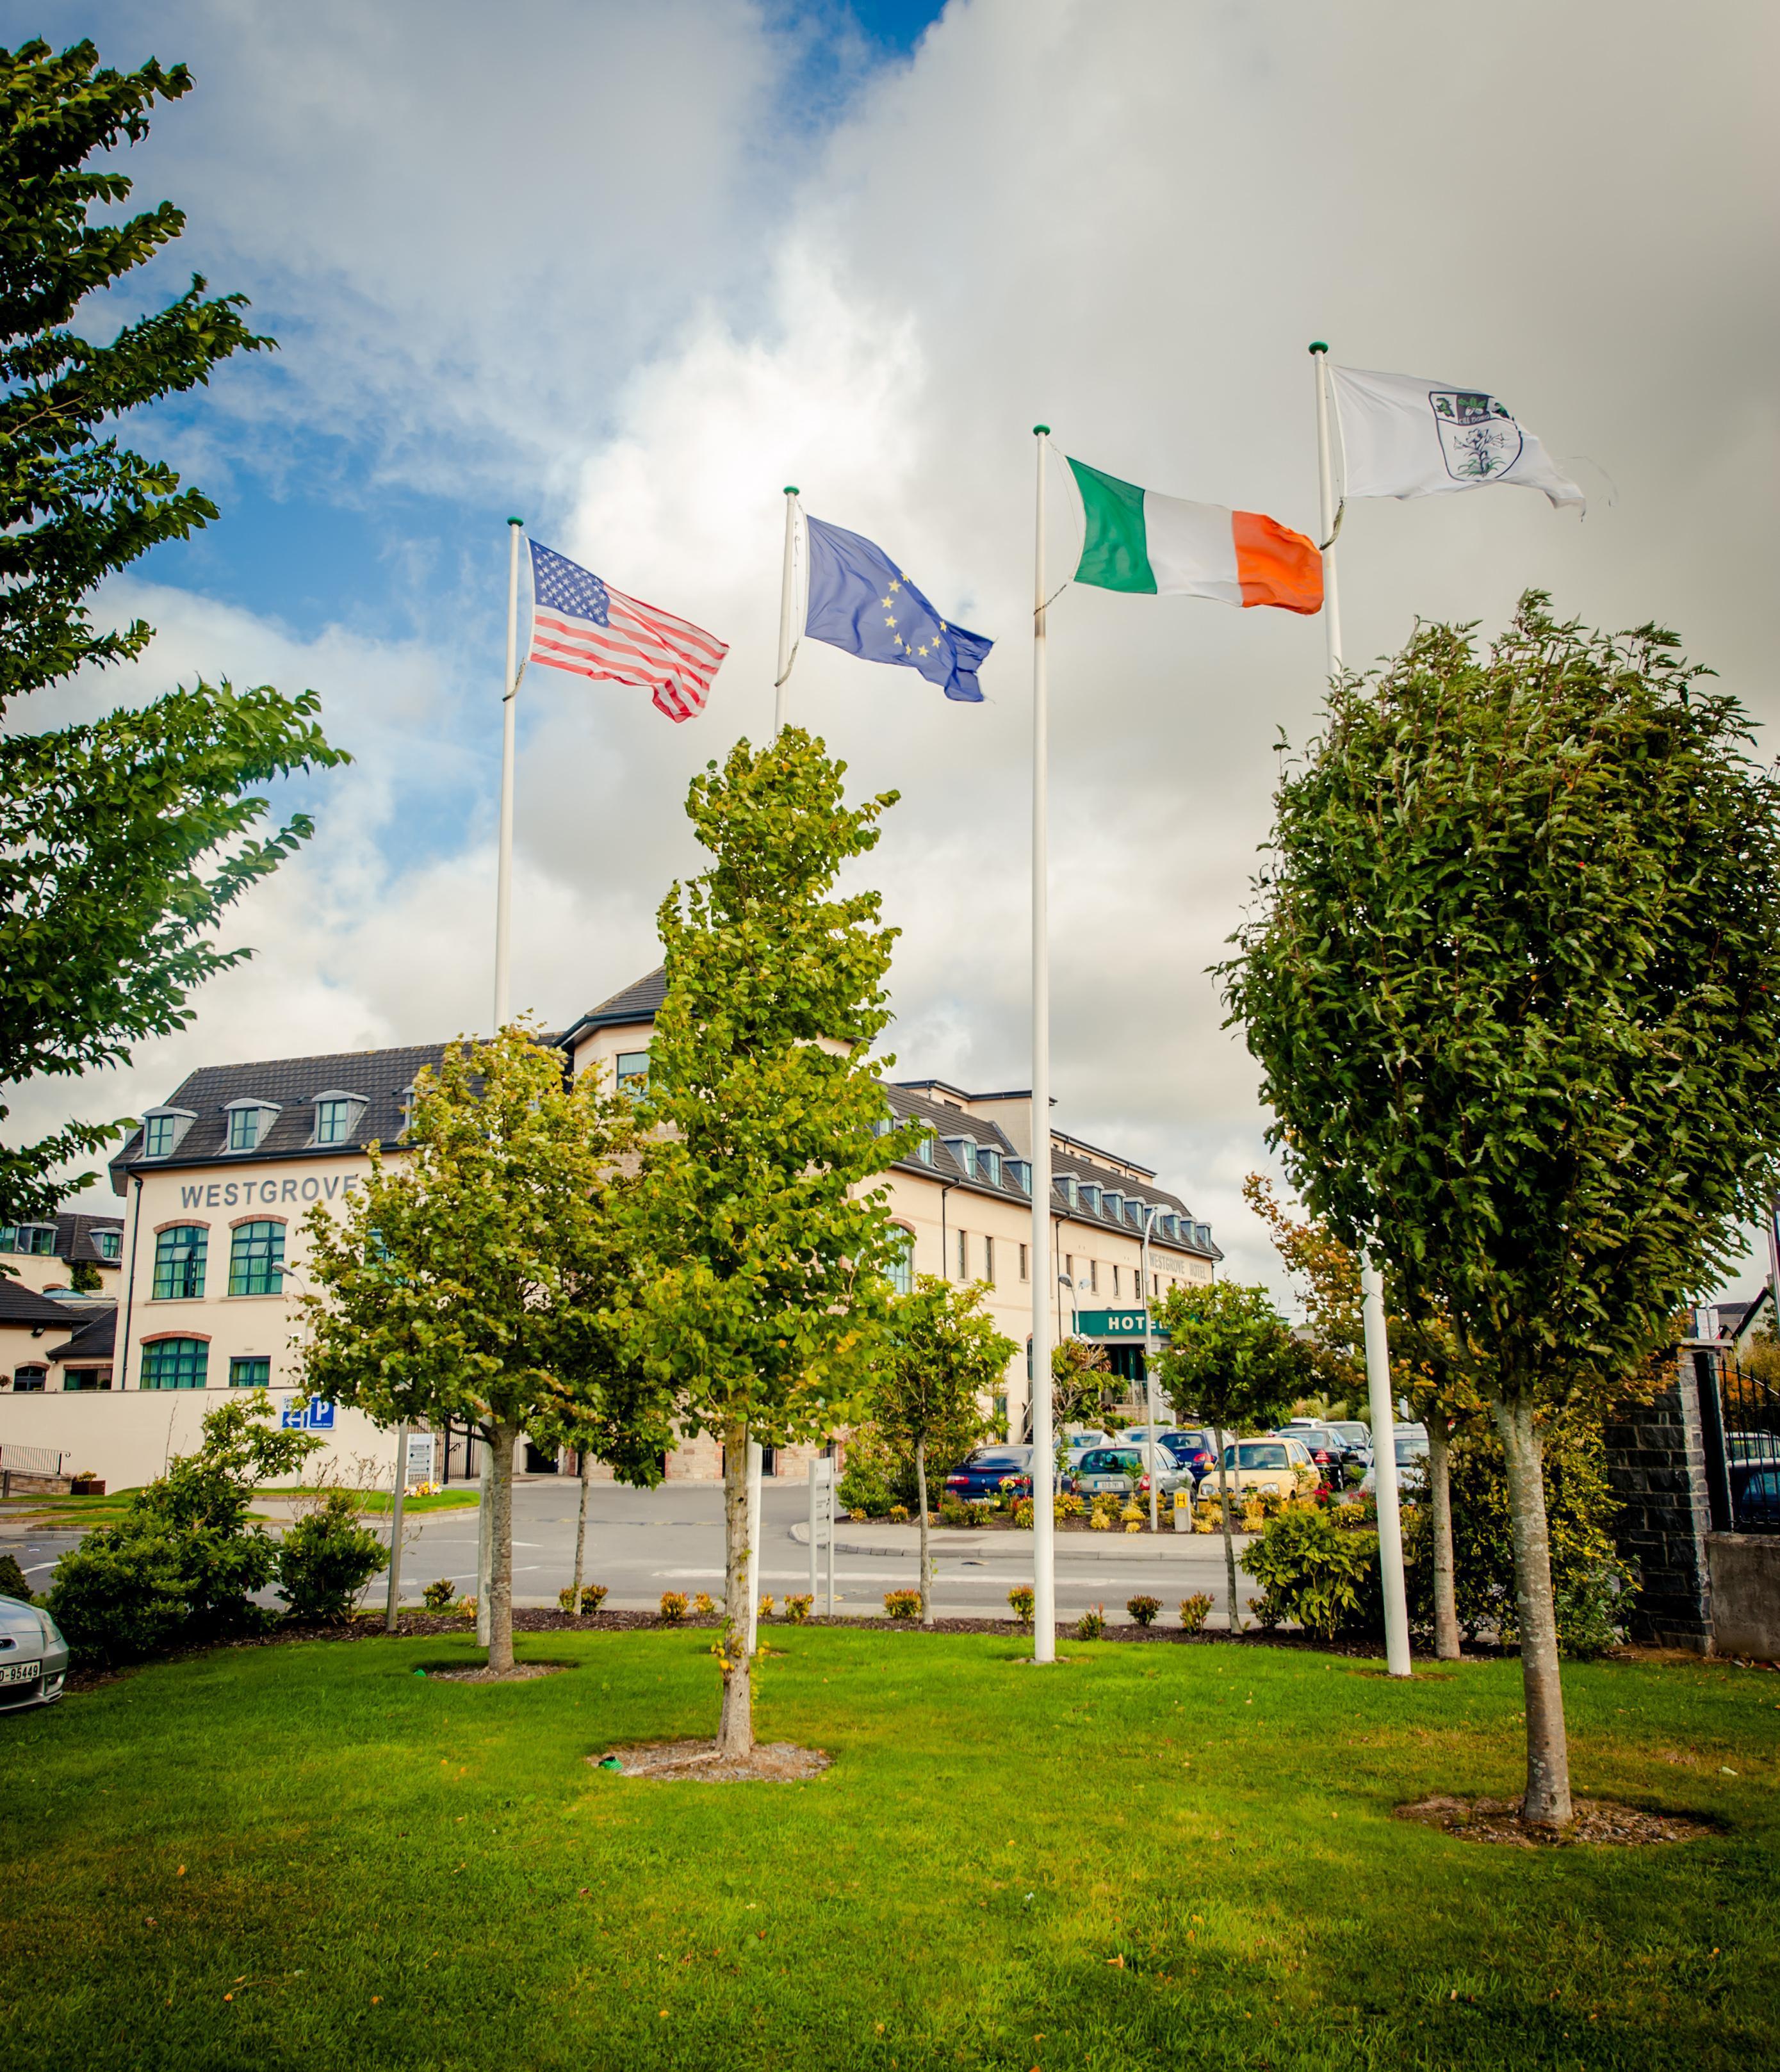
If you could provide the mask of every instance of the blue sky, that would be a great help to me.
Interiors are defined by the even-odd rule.
[[[319,836],[231,924],[256,960],[204,989],[192,1029],[75,1092],[80,1112],[113,1116],[162,1096],[194,1063],[437,1038],[487,1020],[507,514],[628,591],[690,616],[731,643],[706,716],[676,729],[635,696],[531,671],[521,694],[516,997],[559,1024],[653,964],[655,906],[697,858],[680,809],[690,774],[771,721],[783,483],[800,483],[809,511],[878,540],[948,615],[994,638],[980,708],[820,648],[799,656],[791,705],[870,787],[902,792],[871,864],[898,939],[894,1042],[903,1071],[1000,1087],[1025,1081],[1032,422],[1096,465],[1158,490],[1315,525],[1308,339],[1330,339],[1338,360],[1480,385],[1503,397],[1591,491],[1585,521],[1515,489],[1350,510],[1340,549],[1349,657],[1392,652],[1419,615],[1499,624],[1530,582],[1597,624],[1672,623],[1768,726],[1778,719],[1766,549],[1780,516],[1774,128],[1765,103],[1780,16],[1752,0],[1680,13],[1654,0],[1500,0],[1482,42],[1459,0],[1382,0],[1362,10],[1248,9],[1207,0],[975,0],[829,7],[763,0],[538,0],[498,15],[476,1],[42,0],[34,19],[53,41],[92,35],[109,62],[186,59],[199,84],[128,157],[141,202],[178,201],[189,234],[93,326],[204,272],[281,340],[132,430],[214,495],[222,522],[138,565],[105,601],[162,629],[144,662],[61,699],[73,711],[202,673],[316,689],[353,768],[307,789]],[[1267,1163],[1254,1073],[1207,973],[1240,916],[1268,819],[1275,738],[1313,730],[1323,675],[1321,630],[1288,615],[1069,590],[1052,612],[1054,1048],[1060,1125],[1157,1166],[1255,1278],[1272,1258],[1239,1198],[1243,1174]],[[63,1116],[68,1087],[27,1092],[20,1127]],[[1058,488],[1047,552],[1065,567],[1073,520]]]

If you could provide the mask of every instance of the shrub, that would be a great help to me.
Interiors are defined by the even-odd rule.
[[[911,1621],[918,1616],[920,1610],[920,1592],[912,1589],[892,1589],[886,1593],[883,1600],[886,1614],[894,1621]]]
[[[847,1462],[837,1489],[839,1500],[847,1511],[858,1516],[882,1516],[892,1507],[893,1497],[884,1462],[875,1449],[855,1442],[849,1444]]]
[[[1030,1529],[1034,1524],[1034,1510],[1033,1498],[1024,1496],[1016,1502],[1013,1509],[1013,1522],[1016,1527],[1022,1529]]]
[[[1328,1638],[1354,1624],[1363,1612],[1367,1597],[1365,1572],[1370,1561],[1376,1568],[1376,1534],[1338,1528],[1324,1512],[1293,1507],[1268,1522],[1258,1542],[1244,1552],[1240,1566],[1264,1588],[1254,1609],[1263,1626],[1271,1628],[1293,1619],[1313,1634]]]
[[[1035,1601],[1034,1593],[1032,1586],[1019,1585],[1010,1589],[1007,1594],[1007,1601],[1018,1620],[1029,1622],[1034,1618]]]
[[[577,1593],[573,1585],[559,1589],[557,1602],[560,1610],[566,1614],[573,1614],[575,1610]]]
[[[787,1618],[794,1625],[802,1625],[808,1619],[814,1602],[813,1594],[805,1593],[786,1597],[785,1610]]]
[[[294,1618],[330,1622],[343,1618],[370,1578],[388,1564],[388,1552],[376,1534],[360,1523],[352,1499],[345,1490],[335,1488],[288,1528],[277,1552],[278,1588]]]
[[[422,1593],[422,1601],[427,1610],[435,1614],[443,1614],[451,1607],[455,1597],[455,1585],[450,1579],[438,1579],[426,1585]]]
[[[580,1608],[582,1614],[598,1614],[609,1592],[608,1586],[596,1585],[587,1585],[582,1588]]]
[[[466,1618],[473,1619],[476,1617],[479,1610],[479,1599],[473,1595],[464,1597],[458,1600],[454,1608],[457,1615]]]
[[[1195,1634],[1203,1630],[1207,1618],[1212,1607],[1213,1600],[1207,1593],[1198,1593],[1182,1599],[1178,1608],[1182,1630],[1190,1634]]]
[[[705,1618],[714,1615],[717,1608],[714,1600],[709,1593],[701,1590],[693,1596],[692,1609],[695,1617]]]
[[[684,1593],[670,1590],[662,1593],[660,1600],[659,1615],[663,1622],[671,1625],[677,1625],[684,1620],[689,1609],[689,1599]]]
[[[900,1524],[908,1523],[911,1515],[908,1507],[900,1503],[890,1505],[887,1515],[890,1523]]]
[[[1086,1507],[1079,1495],[1071,1491],[1063,1494],[1055,1500],[1059,1515],[1071,1517],[1079,1517],[1084,1515]]]
[[[1139,1626],[1147,1628],[1153,1622],[1161,1609],[1161,1600],[1151,1595],[1138,1594],[1128,1600],[1126,1608],[1129,1615]]]
[[[20,1564],[14,1556],[9,1553],[0,1553],[0,1594],[27,1603],[33,1601],[32,1595]]]
[[[108,1663],[140,1659],[174,1646],[266,1628],[272,1617],[253,1601],[278,1573],[279,1543],[247,1519],[257,1485],[289,1476],[322,1442],[312,1434],[269,1429],[274,1412],[262,1389],[220,1404],[204,1416],[200,1449],[173,1459],[163,1477],[134,1494],[116,1524],[97,1528],[59,1563],[47,1605],[80,1663]]]
[[[775,1611],[776,1598],[772,1593],[763,1593],[758,1600],[757,1611],[758,1619],[770,1620]]]
[[[1120,1510],[1119,1514],[1121,1522],[1128,1525],[1145,1523],[1147,1515],[1144,1508],[1133,1499],[1127,1502]]]
[[[1075,1638],[1084,1640],[1097,1640],[1104,1636],[1105,1627],[1104,1605],[1091,1607],[1081,1616],[1075,1627]]]
[[[938,1511],[938,1517],[940,1523],[948,1527],[956,1528],[968,1527],[972,1522],[968,1507],[949,1492],[941,1497]]]
[[[1112,1514],[1108,1511],[1096,1507],[1091,1514],[1089,1519],[1090,1529],[1097,1531],[1110,1531],[1112,1522]]]

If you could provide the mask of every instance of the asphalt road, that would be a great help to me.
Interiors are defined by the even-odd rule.
[[[590,1489],[585,1580],[607,1585],[613,1608],[653,1610],[664,1589],[721,1593],[723,1571],[722,1490],[713,1484],[670,1483],[652,1491],[598,1483]],[[1163,1533],[1157,1541],[1064,1534],[1056,1539],[1059,1615],[1075,1617],[1092,1605],[1104,1604],[1109,1620],[1123,1620],[1125,1599],[1141,1592],[1159,1597],[1170,1622],[1179,1597],[1202,1590],[1221,1608],[1225,1590],[1221,1539]],[[552,1605],[572,1572],[578,1485],[573,1478],[524,1480],[515,1485],[514,1587],[518,1604]],[[1005,1616],[1008,1589],[1030,1581],[1029,1544],[997,1532],[939,1535],[935,1609],[960,1616]],[[885,1591],[917,1582],[916,1536],[913,1530],[842,1523],[837,1528],[836,1613],[881,1616]],[[467,1509],[413,1515],[405,1522],[402,1601],[416,1605],[427,1582],[446,1577],[462,1595],[474,1591],[477,1512]],[[765,1484],[761,1589],[781,1597],[809,1589],[808,1550],[800,1538],[808,1503],[804,1483]],[[0,1527],[0,1548],[15,1553],[34,1591],[46,1589],[56,1560],[80,1536],[31,1531]],[[1239,1593],[1246,1605],[1255,1592],[1239,1572]],[[381,1577],[369,1594],[381,1601]]]

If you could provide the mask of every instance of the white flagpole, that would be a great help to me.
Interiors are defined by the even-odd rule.
[[[1045,573],[1045,491],[1047,425],[1034,426],[1037,463],[1033,676],[1032,940],[1031,1197],[1033,1215],[1030,1272],[1034,1538],[1034,1660],[1046,1664],[1055,1660],[1054,1449],[1050,1305],[1053,1296],[1049,1209],[1050,1194],[1047,791],[1048,786],[1048,706]]]
[[[1395,1445],[1395,1406],[1392,1386],[1382,1274],[1367,1251],[1360,1260],[1363,1334],[1371,1426],[1388,1672],[1394,1677],[1412,1675]],[[1334,538],[1335,517],[1326,343],[1318,340],[1309,347],[1315,362],[1321,521],[1323,539],[1324,608],[1329,675],[1332,680],[1343,667]]]
[[[785,523],[777,672],[775,678],[775,735],[782,732],[788,722],[788,680],[795,654],[792,623],[795,594],[795,549],[798,490],[795,485],[786,485],[783,492],[785,499]]]
[[[510,547],[505,674],[504,690],[504,731],[498,859],[494,998],[494,1027],[497,1033],[510,1019],[510,946],[514,780],[516,729],[516,631],[519,555],[522,519],[508,518]]]

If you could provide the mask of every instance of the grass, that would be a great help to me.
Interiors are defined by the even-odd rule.
[[[1577,1779],[1593,1792],[1711,1815],[1722,1830],[1708,1840],[1637,1852],[1486,1848],[1388,1817],[1392,1804],[1433,1791],[1514,1790],[1522,1732],[1515,1665],[1481,1662],[1394,1685],[1373,1667],[1298,1651],[1067,1643],[1064,1667],[1022,1667],[1014,1641],[804,1630],[775,1634],[759,1709],[763,1736],[820,1743],[836,1757],[825,1777],[800,1785],[647,1785],[597,1772],[583,1760],[612,1742],[709,1731],[716,1684],[706,1636],[683,1633],[522,1636],[521,1657],[573,1663],[571,1672],[514,1687],[461,1687],[413,1672],[477,1658],[456,1638],[229,1650],[138,1672],[42,1713],[0,1720],[0,2019],[15,2066],[204,2067],[861,2068],[863,2072],[1162,2066],[1740,2068],[1780,2062],[1778,1677],[1716,1665],[1572,1667],[1567,1673]]]
[[[404,1515],[475,1507],[479,1501],[476,1491],[451,1487],[423,1494],[407,1494],[404,1499]],[[368,1513],[388,1513],[393,1499],[388,1492],[367,1492],[355,1498],[361,1509]]]

